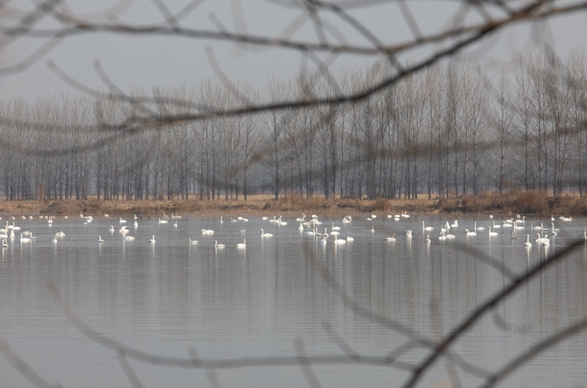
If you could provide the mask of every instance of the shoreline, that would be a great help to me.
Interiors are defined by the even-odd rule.
[[[247,201],[226,199],[204,200],[193,199],[183,200],[99,200],[95,199],[81,200],[70,199],[66,200],[44,201],[31,200],[27,201],[12,201],[0,200],[0,214],[15,216],[48,215],[76,215],[81,214],[94,216],[135,214],[139,216],[156,216],[176,214],[194,215],[199,214],[213,214],[244,215],[248,214],[281,215],[315,214],[338,215],[354,215],[363,213],[398,214],[492,214],[504,216],[513,216],[519,214],[544,216],[549,215],[582,216],[587,215],[587,198],[572,194],[553,196],[540,191],[531,190],[505,194],[487,193],[449,198],[392,199],[380,198],[374,200],[356,199],[328,199],[318,196],[308,198],[297,196],[282,197],[278,201],[269,196],[251,196]]]

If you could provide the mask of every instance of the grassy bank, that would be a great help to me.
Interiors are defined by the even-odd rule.
[[[527,214],[538,215],[561,215],[574,216],[587,215],[587,198],[582,198],[577,195],[567,194],[559,196],[552,196],[540,191],[519,191],[501,195],[494,193],[486,193],[476,196],[471,195],[452,198],[438,198],[430,199],[424,198],[413,200],[379,198],[375,200],[343,199],[326,199],[319,197],[306,198],[298,196],[281,197],[278,201],[268,196],[254,196],[247,200],[203,200],[191,199],[186,201],[178,200],[163,200],[151,201],[141,200],[119,201],[99,201],[95,199],[84,200],[38,201],[0,201],[0,213],[7,215],[76,215],[80,213],[97,216],[108,214],[112,215],[135,214],[148,217],[174,213],[179,214],[229,214],[238,215],[245,214],[290,215],[303,213],[312,214],[353,214],[368,213],[397,214],[405,212],[412,214],[437,214],[441,213],[452,214],[481,213],[501,215]]]

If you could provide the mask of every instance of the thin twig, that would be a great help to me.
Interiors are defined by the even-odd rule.
[[[504,367],[499,370],[493,375],[488,378],[486,384],[481,387],[485,388],[493,387],[523,365],[525,365],[532,359],[538,356],[543,352],[554,346],[559,342],[568,338],[586,329],[587,329],[587,319],[583,319],[574,324],[567,327],[539,342],[532,346],[526,351],[514,359],[506,363]]]
[[[128,379],[131,384],[134,388],[142,388],[146,387],[140,382],[136,373],[129,363],[126,357],[124,350],[121,349],[117,352],[118,356],[118,360],[121,367]]]
[[[418,368],[414,370],[411,377],[404,386],[406,387],[413,387],[440,356],[481,318],[497,305],[498,303],[512,295],[518,288],[527,283],[543,271],[553,264],[563,259],[576,248],[584,244],[584,240],[578,240],[568,246],[557,254],[539,262],[532,267],[524,274],[511,281],[509,285],[482,304],[478,306],[440,342],[431,354],[422,362]]]
[[[16,353],[2,336],[0,336],[0,352],[9,363],[27,380],[34,386],[40,388],[62,388],[63,386],[59,383],[52,385],[42,377],[28,364],[21,358]]]
[[[294,343],[296,351],[298,355],[299,364],[301,368],[305,378],[311,388],[321,388],[320,382],[312,368],[312,364],[305,354],[304,343],[302,339],[297,339]]]

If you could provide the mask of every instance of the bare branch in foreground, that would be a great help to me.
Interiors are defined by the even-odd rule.
[[[206,370],[206,376],[208,381],[213,388],[222,388],[218,375],[214,369],[210,369]],[[200,358],[197,350],[194,346],[187,350],[189,354],[193,360],[199,360]]]
[[[572,325],[552,335],[530,347],[528,350],[517,357],[513,360],[507,362],[505,366],[487,379],[487,383],[482,387],[485,388],[493,387],[512,373],[532,359],[538,356],[543,352],[554,346],[559,342],[568,338],[586,329],[587,329],[587,319],[583,319]]]
[[[117,354],[118,354],[118,360],[121,367],[130,382],[134,388],[142,388],[146,387],[140,382],[136,373],[129,363],[123,350],[119,350]]]
[[[516,291],[521,286],[526,284],[543,271],[553,264],[562,260],[576,248],[584,244],[584,240],[577,240],[556,254],[546,259],[539,262],[532,267],[524,274],[519,276],[501,291],[476,308],[441,341],[431,354],[414,370],[411,377],[404,386],[407,387],[414,387],[423,375],[443,353],[447,351],[451,345],[464,335],[477,321],[491,310],[500,302],[506,299]]]
[[[55,301],[68,320],[89,339],[98,343],[103,346],[116,352],[123,351],[126,356],[149,364],[188,369],[230,369],[254,367],[299,366],[299,357],[295,356],[287,357],[270,357],[225,359],[217,360],[211,359],[207,360],[196,358],[165,357],[141,351],[127,346],[120,342],[104,336],[94,330],[73,312],[71,308],[62,297],[55,283],[50,281],[48,288]],[[366,356],[356,357],[325,355],[327,356],[306,356],[307,361],[314,365],[318,364],[333,365],[367,365],[389,367],[408,371],[413,369],[415,365],[395,360],[391,360],[387,357],[374,357]]]
[[[17,355],[5,339],[0,335],[0,351],[6,360],[27,380],[36,387],[41,388],[64,388],[60,382],[53,385],[48,382],[42,377],[29,365]]]
[[[298,355],[299,364],[301,368],[305,378],[311,388],[321,388],[321,385],[316,375],[311,366],[312,365],[310,361],[305,354],[304,343],[302,339],[298,339],[294,341],[295,348]]]
[[[355,302],[336,281],[332,276],[326,267],[314,258],[311,263],[317,268],[326,283],[341,300],[346,307],[350,308],[353,313],[389,329],[404,335],[411,340],[394,349],[384,357],[391,362],[396,363],[398,359],[411,350],[418,348],[434,348],[439,345],[434,345],[433,341],[418,335],[415,331],[400,323],[370,310]],[[484,378],[491,374],[489,371],[482,368],[467,361],[454,352],[449,352],[451,359],[462,370],[472,375]],[[351,351],[347,347],[345,353],[354,358],[361,357]],[[345,346],[337,341],[338,346]]]
[[[330,322],[323,322],[322,326],[332,341],[338,346],[340,350],[351,358],[358,357],[359,353],[355,350],[351,348],[349,344],[345,341],[343,337],[339,335],[334,330]]]

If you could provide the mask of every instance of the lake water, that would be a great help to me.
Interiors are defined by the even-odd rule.
[[[0,335],[17,355],[49,383],[60,383],[67,387],[132,387],[116,352],[86,337],[66,316],[47,287],[53,281],[76,315],[100,334],[146,353],[186,360],[195,357],[205,361],[242,360],[235,365],[215,364],[215,369],[194,369],[145,363],[128,357],[129,368],[146,387],[183,387],[206,386],[237,387],[310,387],[315,378],[322,387],[394,387],[406,382],[410,375],[403,367],[341,361],[347,350],[379,360],[409,342],[405,333],[377,320],[381,316],[431,341],[438,340],[465,318],[475,307],[510,283],[510,273],[519,274],[581,236],[587,220],[555,221],[560,230],[549,247],[524,248],[524,235],[541,222],[550,229],[550,219],[526,219],[525,230],[516,230],[521,239],[511,239],[511,229],[497,228],[498,235],[490,238],[487,229],[466,239],[464,229],[492,225],[487,216],[459,219],[459,227],[450,229],[456,240],[438,241],[439,229],[449,218],[412,216],[395,221],[382,215],[370,221],[356,215],[352,223],[343,224],[340,217],[320,219],[330,231],[332,221],[341,228],[341,236],[351,235],[355,241],[336,246],[331,237],[327,243],[298,231],[295,217],[283,217],[289,224],[282,227],[256,216],[232,223],[228,214],[221,225],[218,217],[182,217],[177,224],[159,224],[157,219],[141,220],[135,230],[130,219],[128,228],[136,240],[124,242],[120,236],[118,218],[97,218],[85,225],[80,218],[56,219],[50,228],[45,220],[14,220],[24,230],[32,230],[35,240],[20,244],[18,237],[0,252]],[[587,316],[587,247],[580,246],[570,257],[546,270],[477,323],[452,347],[455,363],[444,357],[425,375],[419,386],[446,386],[452,370],[464,387],[482,385],[480,374],[494,372],[538,342]],[[502,382],[505,387],[587,387],[587,330],[537,356]],[[33,387],[5,358],[0,357],[0,387]],[[416,346],[401,354],[400,365],[414,365],[428,354],[428,348]],[[302,369],[295,359],[303,356],[336,357]],[[343,303],[340,289],[360,310]],[[216,230],[214,236],[202,236],[201,228]],[[475,375],[457,357],[478,368]],[[422,222],[435,227],[435,231],[423,232]],[[66,235],[54,243],[53,235],[61,230]],[[398,235],[395,242],[383,241],[394,232]],[[226,245],[225,249],[214,249],[214,240]],[[275,236],[261,238],[261,228]],[[404,236],[407,229],[414,231],[411,241]],[[246,238],[246,250],[235,247]],[[188,244],[189,237],[199,240],[197,245]],[[424,240],[429,233],[433,241],[428,245]],[[477,259],[483,254],[491,263]],[[96,242],[99,234],[106,242]],[[155,234],[156,244],[148,243]],[[109,233],[111,223],[117,231]]]

